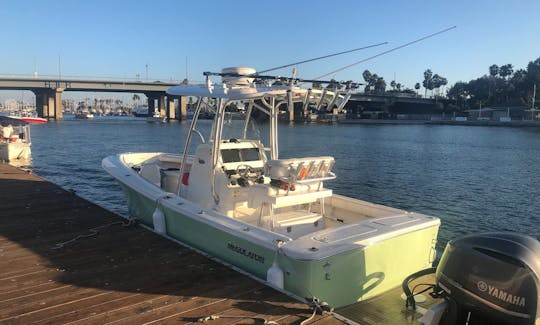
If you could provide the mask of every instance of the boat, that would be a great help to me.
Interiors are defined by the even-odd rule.
[[[29,123],[33,123],[40,124],[47,123],[48,120],[45,118],[43,118],[35,116],[24,116],[19,118],[24,121]]]
[[[146,121],[152,123],[163,123],[167,122],[167,117],[165,116],[161,116],[160,112],[158,111],[154,111],[153,115],[146,118]]]
[[[36,112],[35,111],[21,110],[20,111],[12,112],[7,116],[14,119],[19,119],[24,121],[30,123],[40,124],[47,123],[48,120],[46,118],[38,117]]]
[[[317,113],[313,112],[312,112],[308,114],[308,121],[312,122],[316,122],[318,118],[319,117]]]
[[[95,115],[88,111],[79,111],[75,114],[75,118],[80,119],[93,119]]]
[[[176,85],[167,91],[169,95],[199,97],[182,153],[145,152],[116,154],[102,159],[102,167],[117,180],[125,193],[130,217],[157,233],[210,256],[274,288],[303,301],[317,300],[333,307],[344,306],[374,297],[400,285],[408,275],[431,266],[435,258],[435,247],[440,221],[437,217],[402,210],[337,194],[326,184],[339,179],[333,170],[335,159],[331,156],[281,158],[279,154],[278,125],[279,108],[284,105],[290,107],[296,103],[306,106],[312,100],[341,110],[351,95],[351,89],[344,92],[302,88],[295,79],[288,79],[281,85],[271,85],[249,68],[227,68],[218,73],[206,73],[206,85]],[[244,120],[228,119],[226,113],[239,102],[246,104]],[[214,124],[198,123],[203,110],[215,112]],[[268,116],[266,124],[257,129],[252,115],[255,111]],[[218,75],[223,79],[215,84],[211,77]]]
[[[31,157],[31,140],[29,123],[20,119],[16,119],[4,116],[0,116],[0,160],[5,161],[12,162],[16,160],[29,160]]]
[[[132,114],[136,117],[148,117],[149,113],[149,110],[147,105],[137,105],[134,110],[133,108]]]

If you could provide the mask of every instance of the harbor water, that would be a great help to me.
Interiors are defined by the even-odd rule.
[[[335,157],[337,179],[326,184],[336,193],[390,206],[440,217],[442,221],[438,249],[442,249],[447,241],[458,236],[483,231],[515,231],[540,238],[540,128],[482,127],[472,126],[424,125],[339,125],[298,123],[293,125],[279,125],[280,158],[329,155]],[[67,117],[65,120],[32,126],[32,166],[33,172],[97,204],[127,217],[126,201],[118,185],[101,167],[101,160],[106,156],[122,152],[145,152],[149,151],[180,152],[190,124],[180,122],[162,123],[148,123],[143,119],[127,117],[98,117],[93,120],[77,120]]]

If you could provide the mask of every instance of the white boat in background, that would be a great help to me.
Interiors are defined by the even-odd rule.
[[[152,116],[148,116],[146,120],[151,123],[163,123],[167,122],[167,117],[165,116],[161,116],[160,112],[155,110]]]
[[[219,73],[206,73],[207,85],[181,85],[170,88],[167,93],[176,96],[194,96],[199,98],[182,153],[124,153],[103,158],[102,167],[119,182],[126,195],[130,216],[162,235],[199,250],[258,279],[262,282],[304,301],[316,298],[334,307],[344,306],[376,296],[399,285],[410,274],[429,267],[435,258],[435,247],[440,220],[434,217],[384,206],[336,194],[326,184],[337,177],[333,172],[334,158],[325,154],[317,157],[283,158],[279,156],[278,133],[279,106],[302,103],[306,109],[312,100],[340,111],[351,96],[350,88],[345,92],[300,88],[294,79],[287,79],[285,85],[264,85],[264,76],[253,77],[256,71],[248,68],[228,68]],[[268,117],[269,123],[261,129],[268,133],[260,139],[251,114],[256,111]],[[227,111],[238,102],[247,105],[243,120],[227,119]],[[211,129],[206,123],[198,123],[203,108],[216,113]],[[221,83],[212,83],[210,75],[221,75]]]
[[[75,114],[75,118],[80,119],[93,119],[94,117],[94,115],[88,111],[79,111]]]
[[[133,109],[132,114],[136,117],[148,117],[149,115],[149,109],[147,105],[139,105]]]
[[[37,113],[35,111],[31,112],[33,111],[23,110],[25,111],[20,111],[12,112],[7,116],[14,119],[19,119],[29,123],[33,123],[40,124],[47,123],[48,120],[46,118],[38,117]]]
[[[30,128],[28,123],[20,119],[16,119],[4,116],[0,116],[0,160],[5,161],[12,162],[16,160],[29,160],[31,157],[31,143]]]
[[[316,122],[318,118],[319,117],[317,113],[313,112],[312,112],[308,114],[308,121],[312,122]]]
[[[26,122],[31,123],[35,123],[40,124],[47,123],[48,120],[45,118],[43,118],[35,116],[22,116],[24,117],[20,117],[20,119]]]

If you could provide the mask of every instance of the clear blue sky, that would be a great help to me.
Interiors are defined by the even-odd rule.
[[[113,0],[72,1],[66,0],[0,0],[0,31],[2,46],[0,53],[0,75],[31,75],[37,65],[38,75],[58,75],[59,60],[62,76],[82,77],[86,76],[124,78],[145,77],[147,63],[149,79],[180,80],[186,76],[186,56],[190,80],[202,80],[202,71],[216,71],[229,66],[249,66],[260,70],[313,57],[387,41],[387,45],[326,60],[298,66],[298,76],[312,78],[456,24],[456,29],[414,45],[366,62],[328,78],[362,81],[362,72],[367,69],[384,77],[388,84],[394,79],[410,88],[423,80],[423,72],[428,68],[448,79],[450,85],[461,80],[467,81],[486,74],[490,65],[511,63],[515,69],[525,68],[528,62],[540,57],[540,42],[537,36],[540,29],[540,1],[464,0],[440,1],[332,1],[300,0],[245,1]],[[290,74],[290,69],[275,72],[284,75]],[[7,95],[0,92],[0,100]]]

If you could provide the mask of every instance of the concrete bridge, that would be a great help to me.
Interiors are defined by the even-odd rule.
[[[172,119],[184,119],[186,115],[186,97],[182,98],[173,96],[167,96],[166,91],[169,87],[179,84],[156,81],[122,81],[100,80],[86,80],[51,78],[40,78],[32,77],[24,78],[0,77],[0,90],[28,90],[33,92],[36,97],[36,108],[39,116],[47,118],[62,119],[62,93],[66,91],[114,92],[142,93],[148,97],[149,112],[153,112],[157,108],[160,112],[162,116],[166,116]],[[179,106],[179,117],[176,113],[175,98]]]

